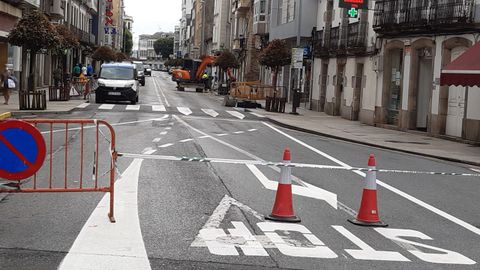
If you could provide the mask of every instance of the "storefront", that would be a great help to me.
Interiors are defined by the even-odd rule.
[[[8,64],[12,66],[12,67],[16,67],[15,71],[18,71],[18,60],[14,57],[18,57],[16,52],[14,48],[8,44],[7,39],[9,33],[14,27],[17,21],[21,18],[22,14],[21,10],[9,4],[4,2],[0,2],[0,69],[4,69],[5,65]]]

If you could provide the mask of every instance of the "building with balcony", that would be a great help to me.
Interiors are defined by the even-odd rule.
[[[445,0],[441,1],[425,0],[399,1],[385,0],[375,2],[375,12],[372,26],[380,41],[381,49],[377,57],[378,92],[374,120],[376,124],[392,126],[402,130],[418,130],[441,136],[444,135],[479,142],[480,138],[480,107],[476,104],[480,102],[480,90],[476,87],[468,89],[458,86],[442,86],[439,82],[441,69],[464,52],[469,47],[478,41],[480,16],[478,12],[480,1],[470,0]]]
[[[230,14],[231,6],[230,8],[231,1],[215,0],[214,6],[213,23],[213,28],[212,35],[213,33],[212,42],[212,51],[215,52],[221,51],[221,50],[230,48],[230,38],[231,34],[230,29],[231,31],[230,22]]]
[[[175,26],[174,31],[174,48],[172,53],[176,56],[175,57],[181,58],[182,55],[180,49],[180,26]]]
[[[191,53],[192,45],[191,47],[192,31],[193,27],[192,22],[193,22],[192,18],[193,0],[182,0],[182,17],[180,20],[180,26],[179,47],[179,51],[181,51],[181,57],[188,57]]]

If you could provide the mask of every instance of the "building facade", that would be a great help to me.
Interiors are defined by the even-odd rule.
[[[182,17],[180,20],[180,26],[179,47],[179,51],[181,51],[181,57],[189,57],[192,48],[191,44],[192,32],[193,25],[192,24],[192,18],[193,0],[182,0]]]
[[[13,29],[15,25],[22,16],[22,11],[17,3],[15,4],[16,1],[0,1],[0,68],[2,72],[7,64],[11,67],[13,67],[18,76],[21,69],[21,52],[20,48],[13,46],[9,45],[7,39],[9,32]]]

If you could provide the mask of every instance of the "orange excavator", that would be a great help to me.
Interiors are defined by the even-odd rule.
[[[208,55],[203,57],[201,61],[199,60],[185,59],[182,69],[176,69],[172,71],[172,80],[177,83],[177,90],[183,91],[187,88],[195,88],[197,92],[203,92],[207,88],[209,84],[209,80],[204,80],[203,76],[207,67],[213,64],[216,58],[217,57]],[[235,80],[230,69],[226,72],[231,80]]]

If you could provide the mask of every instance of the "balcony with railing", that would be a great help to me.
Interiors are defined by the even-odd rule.
[[[355,23],[349,24],[347,28],[347,39],[346,43],[347,49],[349,53],[356,54],[362,53],[366,51],[367,47],[367,24],[363,22],[357,22]]]
[[[245,12],[249,10],[251,5],[251,1],[249,0],[234,0],[234,1],[232,4],[232,13],[239,12]]]
[[[441,1],[435,0],[384,0],[382,1],[376,1],[375,5],[374,22],[373,27],[376,32],[385,36],[397,36],[428,33],[446,33],[462,31],[470,31],[475,29],[474,18],[475,0],[445,0]]]

